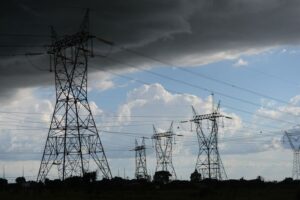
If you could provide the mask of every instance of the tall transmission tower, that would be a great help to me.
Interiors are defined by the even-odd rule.
[[[230,117],[220,114],[220,101],[216,108],[215,108],[212,94],[212,113],[208,114],[198,115],[194,107],[192,106],[193,113],[194,115],[192,120],[188,120],[196,125],[196,132],[198,141],[199,149],[198,155],[195,168],[202,176],[202,178],[207,178],[221,180],[227,179],[227,175],[221,160],[218,148],[218,139],[219,123],[219,119],[224,118],[232,119]]]
[[[58,170],[58,177],[63,180],[68,177],[77,176],[82,176],[89,171],[90,160],[93,160],[104,178],[111,178],[111,172],[106,157],[87,98],[87,83],[88,57],[93,55],[92,37],[89,32],[89,13],[88,9],[78,32],[73,35],[67,36],[59,39],[52,27],[52,44],[49,48],[48,52],[50,56],[50,69],[54,69],[56,92],[56,102],[40,166],[37,179],[39,181],[44,181],[52,168],[56,166]]]
[[[165,132],[158,132],[154,125],[153,127],[154,135],[153,133],[152,140],[153,138],[155,144],[156,158],[157,159],[156,172],[161,171],[168,171],[172,175],[171,179],[176,180],[177,178],[176,174],[172,161],[172,152],[174,137],[177,135],[173,133],[173,122],[172,122],[169,129]]]
[[[289,133],[285,131],[285,134],[291,147],[293,150],[293,166],[292,175],[293,179],[299,180],[300,176],[300,142],[299,144],[300,134],[298,133]]]
[[[142,137],[142,140],[141,145],[139,145],[137,140],[135,140],[135,149],[134,147],[135,155],[135,167],[136,165],[135,171],[135,175],[136,179],[149,179],[149,176],[147,172],[146,154],[145,137]]]

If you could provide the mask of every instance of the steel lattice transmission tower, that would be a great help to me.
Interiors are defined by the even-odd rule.
[[[136,165],[135,171],[135,175],[136,179],[149,179],[149,176],[147,171],[146,154],[145,137],[142,137],[142,140],[141,145],[139,145],[137,140],[135,140],[135,149],[134,147],[135,155],[135,167]]]
[[[161,171],[168,171],[172,175],[171,179],[176,180],[177,178],[176,174],[172,161],[172,155],[174,136],[176,136],[177,135],[173,133],[173,122],[172,122],[169,129],[165,132],[157,132],[157,131],[154,125],[153,128],[154,133],[152,137],[154,141],[156,154],[157,163],[156,168],[156,172]]]
[[[52,28],[52,44],[48,51],[50,58],[50,64],[54,70],[55,75],[56,97],[56,103],[50,126],[37,179],[39,181],[44,181],[53,166],[57,166],[59,178],[63,180],[68,177],[77,176],[82,176],[89,171],[90,160],[93,159],[98,169],[104,178],[111,178],[111,172],[106,157],[87,98],[87,81],[88,57],[92,55],[92,37],[89,32],[89,12],[88,9],[78,32],[74,35],[66,36],[60,39]]]
[[[207,178],[221,180],[227,179],[227,176],[219,154],[218,143],[219,119],[224,118],[232,119],[230,117],[220,114],[220,101],[216,109],[213,100],[213,94],[212,97],[212,113],[208,114],[199,115],[196,111],[192,105],[193,115],[194,113],[193,119],[188,120],[196,125],[196,132],[198,141],[199,149],[198,155],[195,168],[202,176],[202,178]]]
[[[300,176],[300,142],[299,144],[300,134],[298,133],[289,133],[285,131],[285,134],[291,147],[293,150],[293,166],[292,175],[293,179],[299,180]]]

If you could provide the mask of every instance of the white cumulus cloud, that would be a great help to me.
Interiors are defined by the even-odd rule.
[[[248,64],[248,62],[244,60],[241,58],[237,60],[237,61],[232,65],[236,67],[247,66]]]

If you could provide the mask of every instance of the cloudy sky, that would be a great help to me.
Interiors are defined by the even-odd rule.
[[[115,45],[108,45],[98,40],[94,41],[95,57],[89,59],[89,99],[113,175],[125,176],[134,177],[134,154],[131,150],[134,146],[134,139],[143,136],[151,137],[153,124],[161,130],[166,130],[174,120],[174,131],[185,136],[176,138],[173,157],[173,162],[178,178],[187,179],[194,169],[198,149],[195,130],[189,123],[179,123],[192,118],[191,104],[195,107],[199,114],[210,113],[212,101],[210,94],[214,93],[215,103],[221,101],[221,111],[234,119],[220,121],[220,151],[225,168],[229,178],[256,178],[259,174],[269,180],[279,180],[291,176],[293,154],[283,137],[284,130],[297,130],[300,113],[300,83],[298,79],[300,58],[300,2],[295,0],[288,1],[276,0],[254,1],[240,0],[221,1],[211,0],[178,0],[76,1],[53,1],[12,0],[1,5],[0,56],[0,167],[5,170],[5,176],[13,178],[24,174],[29,179],[35,179],[38,169],[55,101],[54,74],[49,72],[49,57],[46,53],[51,40],[49,26],[52,25],[60,36],[77,32],[86,8],[91,8],[90,17],[91,34],[113,42]],[[148,169],[152,175],[155,169],[155,156],[151,140],[147,140]]]

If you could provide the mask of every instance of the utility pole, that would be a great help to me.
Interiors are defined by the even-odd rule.
[[[112,176],[93,116],[88,102],[87,95],[88,58],[93,56],[93,50],[92,39],[95,37],[89,34],[89,10],[87,10],[83,21],[77,33],[59,38],[52,27],[52,44],[49,48],[48,53],[50,56],[50,71],[54,71],[55,76],[56,96],[56,103],[49,130],[37,179],[39,181],[44,181],[52,168],[56,166],[58,170],[58,177],[63,180],[69,177],[76,176],[82,176],[89,171],[89,162],[92,158],[104,178],[111,178]]]
[[[300,143],[299,145],[300,134],[298,133],[289,133],[285,131],[285,134],[291,147],[293,151],[293,166],[292,175],[293,179],[298,180],[299,180],[300,176]]]
[[[174,137],[177,135],[173,133],[173,122],[172,122],[169,129],[165,132],[158,132],[154,125],[153,127],[154,135],[153,133],[152,140],[153,138],[155,144],[156,158],[157,159],[156,172],[160,171],[164,171],[168,172],[172,175],[171,179],[176,180],[177,178],[176,174],[172,161],[172,152]]]
[[[142,140],[141,145],[139,145],[137,139],[135,141],[135,148],[133,149],[135,152],[135,175],[136,179],[144,179],[148,180],[149,178],[148,172],[147,171],[146,154],[145,137],[142,137]]]
[[[193,113],[194,115],[190,122],[196,124],[196,131],[199,148],[199,150],[195,168],[201,174],[202,178],[205,178],[221,180],[228,179],[223,165],[220,156],[218,148],[218,137],[219,123],[218,119],[224,118],[231,119],[233,118],[220,114],[220,101],[216,109],[213,100],[213,94],[212,97],[212,113],[200,115],[196,112],[195,108],[192,106]],[[184,123],[189,121],[181,121]]]

